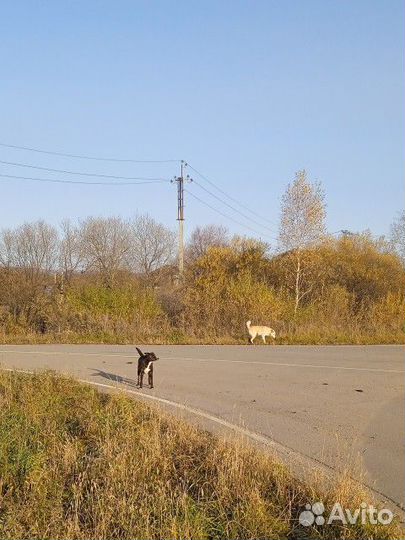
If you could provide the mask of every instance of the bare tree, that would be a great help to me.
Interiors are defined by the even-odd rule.
[[[291,274],[293,279],[290,286],[293,290],[295,295],[295,304],[294,308],[295,314],[302,299],[311,292],[313,285],[309,276],[313,276],[311,265],[311,259],[306,260],[306,248],[313,247],[325,237],[326,232],[325,225],[326,209],[324,192],[320,183],[309,183],[305,169],[297,172],[293,183],[289,184],[282,198],[280,227],[279,228],[279,249],[283,252],[289,252],[289,257],[284,258],[288,265],[292,262]]]
[[[82,240],[79,227],[72,224],[70,220],[64,220],[61,224],[62,235],[60,245],[59,262],[60,270],[65,281],[69,282],[73,274],[79,270],[83,264],[84,260],[84,253]]]
[[[87,268],[96,269],[100,272],[106,285],[110,287],[113,285],[118,271],[128,267],[128,260],[130,255],[131,245],[131,228],[129,223],[117,217],[101,218],[96,218],[90,217],[81,223],[80,233],[83,258]]]
[[[43,221],[38,221],[33,223],[26,223],[14,229],[9,229],[3,230],[1,234],[0,251],[0,260],[3,265],[10,268],[21,269],[30,280],[35,281],[38,276],[44,273],[49,273],[55,270],[58,256],[59,242],[57,230]]]
[[[390,235],[391,241],[398,254],[405,264],[405,211],[402,211],[396,220],[392,223],[391,228],[391,233]]]
[[[270,248],[270,244],[259,239],[253,238],[246,236],[234,235],[230,242],[231,247],[239,253],[255,253],[263,257],[268,253]]]
[[[57,229],[41,221],[26,223],[14,229],[2,230],[0,237],[0,260],[5,269],[1,276],[2,297],[16,321],[21,317],[30,325],[34,325],[36,329],[42,332],[46,332],[46,312],[54,282],[54,272],[57,266],[59,243]]]
[[[168,229],[148,215],[137,216],[132,225],[132,241],[133,243],[131,253],[132,263],[135,270],[143,273],[147,276],[163,266],[173,262],[176,246],[176,237],[174,232]]]
[[[14,253],[15,236],[15,232],[11,229],[3,229],[0,234],[0,265],[8,269],[12,265],[14,258],[13,251]]]
[[[210,247],[219,247],[227,245],[229,242],[229,233],[227,228],[219,225],[212,224],[201,227],[196,227],[193,231],[187,246],[186,253],[187,259],[190,261],[194,261],[204,255]]]

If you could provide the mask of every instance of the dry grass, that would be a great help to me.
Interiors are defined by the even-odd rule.
[[[331,526],[304,528],[298,525],[298,516],[305,503],[322,500],[329,509],[336,500],[353,509],[368,497],[346,477],[331,489],[306,485],[294,478],[287,468],[274,458],[244,444],[224,441],[125,396],[102,394],[90,387],[49,372],[32,376],[3,371],[0,375],[0,539],[129,539],[144,538],[196,539],[367,538],[403,538],[403,533],[398,525],[380,526]]]
[[[0,344],[24,345],[29,344],[106,344],[127,345],[136,342],[140,344],[169,345],[248,345],[248,336],[242,334],[238,337],[229,335],[214,336],[210,335],[202,336],[188,335],[178,331],[174,331],[165,335],[140,334],[139,332],[131,334],[96,333],[91,334],[61,333],[48,333],[43,335],[36,333],[5,334],[0,332]],[[319,329],[288,334],[282,331],[277,336],[275,342],[268,341],[268,346],[277,345],[379,345],[394,344],[403,345],[405,341],[405,334],[401,331],[394,333],[386,333],[382,332],[371,335],[364,333],[347,333],[334,331],[326,332]],[[255,346],[262,346],[261,338],[256,338]]]

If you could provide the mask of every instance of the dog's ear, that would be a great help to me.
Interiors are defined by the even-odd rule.
[[[144,356],[144,355],[141,350],[137,347],[136,348],[136,349],[138,353],[140,356]]]

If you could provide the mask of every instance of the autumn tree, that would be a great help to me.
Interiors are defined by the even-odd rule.
[[[246,321],[250,319],[268,324],[280,317],[280,306],[275,297],[274,291],[267,286],[263,278],[267,260],[265,253],[265,245],[254,240],[238,238],[228,246],[222,247],[212,247],[201,257],[188,267],[187,276],[183,297],[185,323],[188,331],[192,330],[197,336],[213,335],[217,337],[221,335],[240,336],[246,334]]]
[[[315,250],[311,249],[325,237],[326,232],[325,225],[326,209],[324,192],[320,183],[312,183],[308,181],[306,170],[296,172],[294,183],[289,184],[282,198],[280,227],[279,228],[279,251],[283,253],[286,265],[287,281],[289,288],[293,291],[295,300],[294,309],[295,314],[303,298],[310,293],[316,281],[316,276],[313,271],[317,264],[314,258]],[[312,255],[307,258],[307,254]]]

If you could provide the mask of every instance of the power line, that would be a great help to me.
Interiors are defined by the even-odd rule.
[[[13,162],[4,161],[0,160],[0,163],[15,166],[47,171],[73,175],[85,176],[105,178],[121,179],[126,180],[134,180],[157,181],[168,181],[168,179],[159,177],[155,178],[141,177],[131,177],[112,175],[74,171],[65,170],[49,168]]]
[[[231,196],[208,178],[188,163],[189,168],[191,169],[216,189],[231,200],[250,213],[255,216],[266,222],[272,224],[270,225],[275,225],[275,223],[254,211],[239,201],[235,198]]]
[[[186,189],[185,190],[186,192],[201,203],[213,210],[227,219],[232,221],[237,224],[251,231],[260,236],[264,235],[260,232],[242,223],[230,216],[224,213],[211,205],[194,194],[190,191]],[[277,240],[273,237],[266,237],[273,240]]]
[[[197,181],[193,180],[194,183],[206,192],[219,201],[246,219],[256,224],[261,227],[266,229],[273,233],[274,231],[268,227],[262,224],[256,220],[245,214],[219,197],[207,189],[203,186]]]
[[[39,153],[64,157],[74,158],[81,159],[97,161],[117,162],[138,163],[174,163],[182,161],[177,159],[159,160],[145,160],[125,159],[105,157],[99,157],[77,154],[73,154],[53,151],[49,151],[30,147],[22,146],[0,143],[0,146],[10,148],[29,151]]]
[[[4,174],[0,173],[0,177],[23,180],[41,182],[57,183],[68,184],[93,185],[117,186],[128,185],[154,184],[159,183],[163,183],[170,182],[167,180],[154,180],[134,182],[98,182],[78,181],[70,180],[52,179],[48,179],[33,177],[29,177],[12,175]]]

